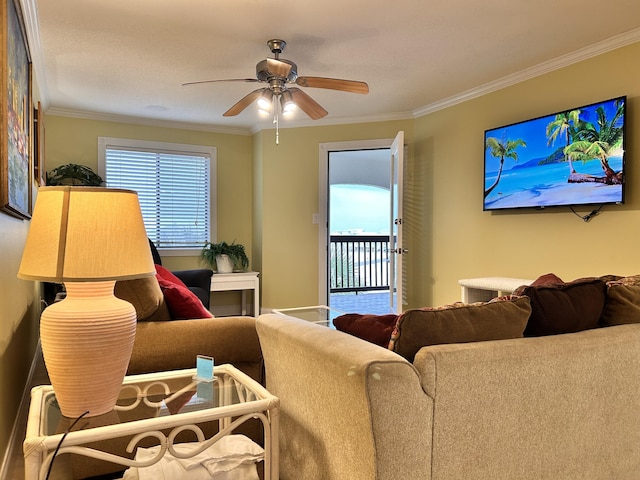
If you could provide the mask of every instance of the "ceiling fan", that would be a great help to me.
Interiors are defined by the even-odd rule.
[[[184,83],[182,86],[208,83],[241,81],[246,82],[261,82],[269,85],[253,91],[241,99],[225,112],[222,116],[234,116],[239,114],[252,103],[257,100],[260,108],[266,111],[273,107],[275,116],[280,109],[282,114],[286,114],[296,106],[306,113],[311,119],[316,120],[326,116],[328,112],[319,104],[297,86],[329,89],[353,93],[366,94],[370,91],[366,82],[331,78],[307,76],[298,76],[298,67],[294,62],[280,57],[286,45],[286,41],[279,39],[272,39],[266,43],[275,57],[260,61],[256,66],[256,78],[246,78],[200,81]]]

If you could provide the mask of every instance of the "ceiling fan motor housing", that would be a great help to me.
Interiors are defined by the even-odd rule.
[[[279,78],[284,80],[287,82],[295,82],[297,75],[297,65],[293,62],[289,60],[268,58],[259,62],[256,66],[256,76],[258,80],[267,82],[274,78]]]

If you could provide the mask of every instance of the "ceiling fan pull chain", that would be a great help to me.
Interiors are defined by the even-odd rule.
[[[273,124],[274,122],[276,126],[275,141],[276,145],[279,145],[279,119],[278,115],[279,103],[278,98],[279,100],[279,96],[278,95],[276,99],[274,96],[273,103],[274,117]]]

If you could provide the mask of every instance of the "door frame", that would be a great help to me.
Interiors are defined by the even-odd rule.
[[[328,303],[328,279],[327,275],[328,265],[328,193],[329,189],[328,180],[328,176],[329,156],[330,152],[344,151],[367,150],[386,148],[391,148],[394,138],[383,139],[362,140],[338,142],[328,142],[319,144],[319,183],[318,220],[318,303],[324,305]]]

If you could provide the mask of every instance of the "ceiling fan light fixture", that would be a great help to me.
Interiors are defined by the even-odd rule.
[[[269,89],[265,89],[257,101],[258,106],[261,111],[270,112],[272,106],[273,92]]]
[[[297,106],[294,101],[291,92],[285,90],[281,95],[281,99],[280,99],[282,107],[282,111],[283,115],[291,114],[295,110]]]

